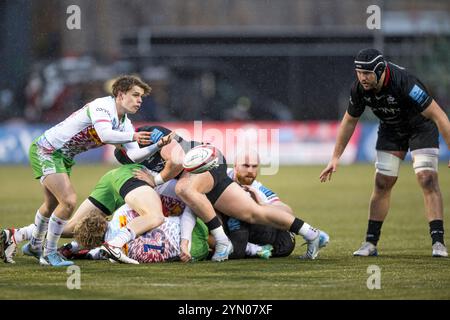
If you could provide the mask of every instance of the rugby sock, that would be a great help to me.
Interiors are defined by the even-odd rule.
[[[366,242],[370,242],[376,246],[379,240],[381,229],[383,222],[384,221],[379,221],[369,220],[368,223],[368,227],[366,235]]]
[[[76,252],[80,251],[80,244],[79,246],[78,242],[74,241],[71,241],[70,243],[72,247],[71,248],[72,253],[78,253]]]
[[[58,243],[59,240],[63,231],[64,227],[67,223],[67,220],[64,220],[59,218],[54,214],[51,215],[48,227],[47,237],[46,238],[46,242],[44,246],[44,256],[46,256],[52,253],[56,252]]]
[[[15,230],[14,237],[15,242],[18,243],[19,243],[26,240],[30,240],[32,236],[32,234],[36,226],[34,225],[36,224],[30,224],[29,226],[23,227]]]
[[[216,215],[214,218],[209,221],[210,222],[205,223],[208,228],[213,236],[217,242],[228,242],[229,240],[227,236],[224,231],[223,227],[218,217]]]
[[[221,225],[220,227],[210,231],[214,238],[217,242],[228,242],[229,240],[229,239],[225,233],[223,228]]]
[[[36,213],[35,218],[35,228],[32,233],[32,236],[30,240],[30,244],[33,249],[36,249],[41,250],[43,241],[45,237],[46,231],[47,233],[50,218],[44,217],[44,216],[40,214],[39,209]]]
[[[315,239],[319,234],[319,230],[314,228],[307,223],[301,220],[302,219],[295,218],[289,230],[289,231],[302,236],[307,241]]]
[[[261,249],[261,246],[251,243],[247,243],[246,249],[245,252],[247,256],[256,256],[257,252]]]
[[[430,233],[432,240],[432,244],[434,244],[437,242],[439,242],[445,245],[444,242],[444,233],[443,220],[434,220],[429,222],[430,229]]]
[[[110,246],[121,248],[126,244],[136,238],[136,235],[134,231],[126,227],[121,227],[123,228],[120,228],[119,232],[112,240],[107,242]]]

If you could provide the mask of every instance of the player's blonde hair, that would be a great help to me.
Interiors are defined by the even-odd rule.
[[[138,86],[144,90],[144,96],[150,94],[151,90],[152,90],[150,86],[139,78],[139,77],[131,75],[125,75],[116,79],[112,85],[112,93],[114,97],[118,96],[119,92],[123,92],[125,93],[132,89],[134,86]]]
[[[106,232],[108,224],[106,218],[101,215],[97,213],[92,213],[80,220],[76,225],[74,229],[74,237],[77,242],[86,249],[90,249],[95,248],[101,245],[104,241],[104,236]]]

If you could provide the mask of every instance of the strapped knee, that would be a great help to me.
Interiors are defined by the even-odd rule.
[[[434,148],[429,148],[427,149],[421,149],[415,150],[411,152],[413,159],[413,167],[416,174],[422,171],[427,170],[437,172],[438,168],[438,149]]]
[[[376,172],[387,176],[398,177],[401,159],[394,155],[384,151],[377,151],[377,155],[375,164]]]

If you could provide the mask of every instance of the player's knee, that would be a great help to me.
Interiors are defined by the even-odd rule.
[[[155,225],[159,226],[163,224],[164,222],[164,217],[162,213],[160,214],[158,214],[153,217],[152,221],[153,221]]]
[[[434,153],[431,150],[430,153],[420,153],[421,150],[416,150],[412,152],[413,160],[413,167],[415,172],[417,176],[423,172],[425,172],[425,174],[430,173],[437,172],[438,166],[438,154],[436,150]],[[430,149],[433,150],[435,149]]]
[[[382,175],[390,177],[398,177],[401,159],[394,155],[387,152],[381,151],[377,151],[376,161],[375,164],[376,172]]]
[[[435,172],[431,171],[422,171],[416,174],[420,185],[424,191],[431,192],[437,191],[439,189],[438,184],[437,175]]]
[[[43,215],[47,216],[49,215],[55,210],[59,203],[57,202],[53,202],[45,201],[43,205],[39,208],[40,213]]]
[[[377,175],[375,181],[375,191],[378,193],[383,193],[390,192],[393,187],[394,186],[397,179],[397,177],[386,176],[382,175]]]
[[[184,200],[187,199],[189,199],[190,194],[191,194],[189,186],[189,184],[184,182],[179,181],[176,185],[175,188],[175,192],[177,196]]]
[[[75,210],[77,201],[77,197],[76,194],[72,194],[68,196],[67,196],[62,200],[61,205],[63,205],[66,210],[67,211],[71,213],[72,212]]]
[[[135,210],[141,215],[139,216],[143,216],[157,223],[159,222],[161,225],[164,221],[164,215],[161,208],[157,208],[149,207],[148,205]]]

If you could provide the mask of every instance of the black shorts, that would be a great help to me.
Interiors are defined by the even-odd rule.
[[[115,210],[122,205],[127,194],[133,190],[139,187],[144,186],[149,186],[147,183],[134,177],[127,180],[120,188],[121,189],[116,191],[112,190],[106,193],[104,191],[99,194],[91,193],[88,199],[91,203],[105,214],[109,216],[112,215]],[[117,191],[120,196],[117,195]],[[110,187],[113,188],[113,186]]]
[[[262,245],[269,244],[273,246],[272,255],[274,257],[282,257],[289,256],[295,248],[295,235],[287,231],[280,230],[269,226],[255,224],[249,225],[249,233],[248,242],[257,244]]]
[[[225,230],[231,242],[232,242],[234,251],[230,256],[230,259],[241,259],[246,257],[245,251],[246,249],[247,243],[251,243],[261,245],[269,244],[273,246],[272,255],[274,257],[282,257],[289,256],[293,251],[295,247],[295,235],[287,231],[279,230],[269,226],[255,224],[251,224],[232,218],[226,217],[225,219],[226,223],[224,224]]]
[[[214,205],[217,200],[224,191],[229,185],[233,183],[233,181],[227,174],[227,164],[225,158],[219,150],[219,166],[209,171],[213,178],[214,182],[212,190],[206,194],[209,201]]]
[[[432,121],[428,121],[414,127],[414,128],[407,131],[400,132],[381,126],[378,131],[378,137],[376,145],[376,150],[385,151],[404,151],[428,148],[439,148],[439,133],[436,125]]]

